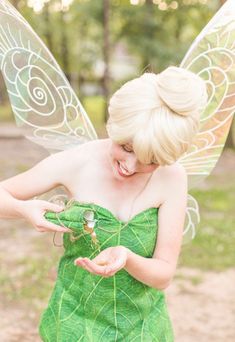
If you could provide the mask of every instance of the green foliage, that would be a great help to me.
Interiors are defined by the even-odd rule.
[[[143,5],[134,6],[130,4],[130,1],[116,1],[112,0],[110,3],[110,39],[113,48],[118,43],[122,42],[126,44],[129,52],[139,58],[140,62],[140,70],[146,67],[150,64],[150,68],[156,71],[170,64],[178,64],[189,46],[195,37],[209,20],[218,7],[217,1],[211,1],[209,5],[203,5],[199,3],[188,5],[183,1],[178,1],[179,5],[177,9],[159,10],[158,6],[148,1]],[[65,22],[61,24],[61,12],[55,9],[58,2],[54,0],[50,0],[48,9],[49,11],[49,21],[50,27],[46,27],[45,14],[45,6],[42,13],[37,14],[31,9],[26,6],[26,2],[21,4],[20,10],[35,30],[44,40],[47,44],[45,32],[49,30],[53,41],[53,50],[52,52],[60,63],[62,58],[61,53],[61,34],[65,29],[69,44],[70,73],[81,73],[86,78],[94,78],[94,66],[98,59],[102,61],[103,29],[103,1],[79,0],[75,0],[65,14],[64,18]]]
[[[104,119],[103,115],[104,111],[105,102],[102,96],[89,96],[89,97],[85,97],[83,100],[83,104],[85,109],[89,116],[89,117],[96,129],[101,129],[103,125]]]
[[[140,68],[143,69],[147,68],[153,71],[157,72],[170,64],[179,64],[188,48],[196,36],[210,19],[214,11],[207,6],[198,4],[189,6],[185,5],[183,1],[178,1],[179,5],[178,9],[172,9],[165,11],[159,10],[157,5],[147,3],[141,6],[121,6],[119,10],[122,21],[122,27],[120,31],[119,37],[125,40],[130,51],[141,58]]]
[[[12,111],[11,106],[9,102],[5,103],[5,104],[0,106],[0,123],[3,122],[5,122],[14,121],[14,117]]]

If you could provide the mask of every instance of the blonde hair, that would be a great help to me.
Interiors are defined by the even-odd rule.
[[[109,137],[114,141],[121,144],[132,142],[133,149],[139,161],[145,164],[149,164],[153,162],[162,165],[169,165],[173,163],[188,150],[193,138],[199,129],[199,125],[200,113],[205,107],[207,99],[206,84],[200,77],[193,73],[182,68],[171,66],[159,74],[147,73],[126,83],[114,93],[109,102],[109,118],[106,126]]]

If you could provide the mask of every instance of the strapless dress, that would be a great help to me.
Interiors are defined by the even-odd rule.
[[[137,214],[129,222],[124,222],[118,219],[107,209],[96,204],[73,201],[69,207],[60,213],[48,212],[44,216],[51,222],[69,227],[74,233],[64,233],[63,238],[64,253],[60,260],[58,268],[57,279],[47,307],[42,314],[39,326],[39,333],[43,342],[164,342],[173,342],[174,340],[172,324],[168,313],[164,292],[148,286],[137,280],[126,271],[122,269],[113,276],[107,278],[94,274],[74,265],[74,260],[80,256],[92,258],[99,254],[99,251],[112,246],[123,245],[135,253],[147,258],[152,257],[157,239],[158,223],[158,208],[149,208]],[[93,215],[94,229],[99,245],[94,244],[90,234],[84,231],[84,226],[88,222],[87,218],[91,214]]]

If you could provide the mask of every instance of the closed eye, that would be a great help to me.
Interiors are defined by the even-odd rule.
[[[133,152],[133,150],[129,148],[125,145],[121,145],[121,146],[126,152],[131,153]]]

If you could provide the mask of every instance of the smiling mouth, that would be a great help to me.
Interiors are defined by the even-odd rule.
[[[132,175],[135,173],[130,173],[121,165],[119,161],[117,161],[119,175],[120,173],[122,177],[123,176],[127,177]]]

